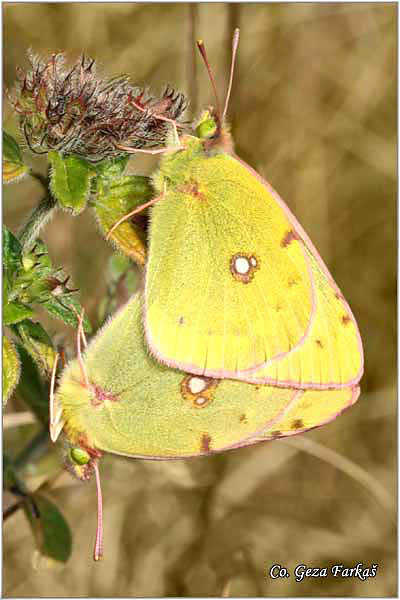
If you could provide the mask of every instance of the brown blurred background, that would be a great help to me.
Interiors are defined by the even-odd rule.
[[[26,66],[27,47],[43,55],[64,50],[72,62],[82,52],[97,59],[103,74],[129,73],[135,83],[149,85],[157,94],[167,82],[191,95],[191,108],[195,115],[213,99],[205,70],[193,50],[196,37],[204,38],[222,96],[226,86],[233,27],[241,26],[241,40],[230,114],[238,154],[267,178],[291,207],[315,243],[353,309],[360,327],[367,359],[359,403],[334,422],[289,442],[283,440],[208,458],[168,463],[152,463],[107,456],[102,465],[105,509],[105,557],[100,565],[91,562],[96,510],[94,482],[82,484],[64,473],[47,492],[61,507],[74,533],[73,556],[64,568],[32,567],[33,541],[23,513],[15,513],[4,526],[4,594],[8,596],[340,596],[396,596],[395,486],[396,482],[396,97],[396,7],[395,3],[209,4],[87,3],[19,4],[3,3],[5,87],[12,87],[17,65]],[[106,285],[104,267],[112,251],[101,238],[90,214],[75,218],[59,213],[44,232],[54,263],[69,272],[93,321]],[[356,578],[312,578],[296,584],[294,577],[272,580],[265,573],[276,562],[292,570],[298,563],[321,567],[339,563],[351,566],[378,564],[378,575],[363,582]],[[26,178],[21,184],[7,187],[4,194],[4,220],[13,232],[40,198],[39,184]],[[135,158],[130,167],[131,172],[150,173],[156,161]],[[4,108],[5,128],[13,134],[18,130],[8,105]],[[332,455],[324,457],[323,448],[333,450],[360,467],[362,471]],[[63,331],[58,322],[48,320],[47,328],[53,335]],[[37,168],[45,172],[46,163],[30,156]],[[40,481],[40,473],[30,474],[33,488]]]

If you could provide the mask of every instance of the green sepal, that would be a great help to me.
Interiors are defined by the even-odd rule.
[[[96,172],[98,176],[107,181],[108,180],[118,179],[122,176],[127,164],[129,160],[129,155],[127,155],[112,159],[108,159],[100,162],[95,165]]]
[[[50,295],[53,288],[53,280],[57,277],[58,273],[54,271],[46,244],[38,238],[32,251],[22,256],[22,268],[18,275],[18,277],[14,284],[14,290],[21,301],[29,303],[39,303],[47,299]]]
[[[12,327],[13,329],[20,339],[28,353],[29,353],[38,366],[40,370],[45,376],[49,377],[53,368],[56,352],[49,336],[40,323],[27,320],[25,320]]]
[[[34,265],[36,277],[39,272],[40,276],[47,275],[51,273],[53,268],[51,259],[48,253],[48,249],[46,244],[42,240],[38,238],[35,242],[34,246],[30,252],[23,255],[22,262],[23,267],[25,272],[29,272]]]
[[[40,375],[39,368],[22,344],[16,343],[17,348],[21,363],[21,374],[16,391],[18,395],[42,423],[47,425],[49,418],[49,393],[48,386],[45,385]]]
[[[30,170],[28,166],[24,164],[21,152],[18,144],[14,138],[9,134],[3,130],[3,183],[9,183],[16,182],[29,173]]]
[[[3,322],[5,325],[9,325],[17,323],[34,315],[32,308],[18,301],[14,301],[6,304],[3,308]]]
[[[70,211],[75,215],[79,214],[85,207],[90,194],[91,180],[95,173],[92,165],[83,159],[77,156],[70,156],[65,158],[60,154],[52,150],[48,155],[49,161],[52,166],[50,184],[50,188],[53,195],[62,207]]]
[[[52,297],[48,300],[42,303],[42,306],[53,316],[61,320],[67,324],[76,327],[78,326],[78,319],[77,315],[81,314],[82,308],[78,300],[73,295],[66,295],[61,298]],[[83,321],[83,328],[86,333],[90,333],[92,329],[90,322],[85,314]],[[76,313],[72,310],[75,309]]]
[[[154,193],[150,178],[143,176],[125,176],[107,183],[99,178],[97,196],[94,206],[96,217],[102,231],[106,235],[117,221],[138,207],[147,202],[153,197]],[[136,223],[129,220],[125,221],[114,230],[110,238],[114,242],[118,249],[142,266],[146,260],[146,235],[144,227],[139,224],[145,213],[139,213]]]
[[[33,514],[32,510],[24,502],[24,511],[32,528],[38,549],[41,554],[56,561],[62,562],[66,562],[70,556],[72,548],[72,538],[70,529],[64,517],[56,505],[51,501],[40,494],[34,493],[29,495],[34,503],[38,514]]]
[[[18,354],[14,345],[6,336],[3,336],[2,358],[3,362],[2,382],[3,400],[3,406],[5,405],[12,394],[20,378],[20,362]]]

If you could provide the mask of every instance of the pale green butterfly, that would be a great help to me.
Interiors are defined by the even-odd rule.
[[[330,421],[357,400],[360,389],[356,386],[338,390],[300,390],[280,388],[264,385],[254,385],[232,380],[219,380],[174,370],[159,363],[149,354],[143,335],[140,295],[136,295],[114,316],[94,338],[82,355],[79,349],[83,332],[81,321],[78,331],[78,356],[63,371],[58,389],[54,394],[55,370],[52,381],[50,425],[51,439],[55,441],[63,428],[67,439],[67,460],[78,477],[86,480],[95,469],[99,495],[99,517],[94,556],[97,561],[102,556],[102,518],[101,495],[97,462],[104,451],[137,458],[158,459],[174,459],[206,455],[298,433]]]

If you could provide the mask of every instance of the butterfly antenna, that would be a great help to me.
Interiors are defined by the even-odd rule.
[[[239,43],[240,32],[239,28],[235,28],[233,35],[232,42],[232,57],[231,62],[230,75],[228,89],[226,96],[225,104],[224,109],[222,116],[222,123],[224,123],[227,111],[231,93],[234,73],[236,61],[236,57]]]
[[[221,113],[219,100],[217,90],[216,83],[214,77],[207,55],[203,40],[197,40],[196,44],[201,55],[204,63],[207,69],[212,86],[216,102],[217,111],[218,119],[221,120]]]
[[[141,205],[129,213],[120,218],[118,221],[113,224],[111,228],[106,235],[107,242],[110,238],[110,237],[116,228],[124,222],[130,219],[134,215],[139,213],[161,200],[165,196],[166,190],[166,184],[164,181],[164,188],[162,194],[151,200]]]
[[[93,555],[94,561],[98,561],[102,558],[103,554],[103,515],[102,496],[99,470],[97,460],[94,464],[95,477],[96,481],[97,495],[97,523],[96,538]]]

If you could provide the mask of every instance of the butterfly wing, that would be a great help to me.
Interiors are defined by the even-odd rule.
[[[359,399],[360,389],[357,385],[337,390],[298,390],[296,397],[282,416],[276,420],[272,427],[268,427],[261,433],[246,441],[243,445],[295,435],[331,422],[344,411],[355,403]]]
[[[186,165],[184,178],[170,187],[166,199],[153,208],[145,294],[145,323],[147,340],[152,351],[163,363],[191,372],[218,378],[228,377],[280,386],[297,387],[338,388],[356,384],[362,373],[362,348],[359,333],[352,313],[308,237],[284,203],[266,182],[241,160],[222,153],[212,157],[192,158]]]
[[[72,361],[63,374],[57,394],[57,404],[62,407],[62,417],[70,441],[78,443],[83,439],[88,446],[123,455],[162,459],[199,455],[222,450],[242,444],[257,433],[269,428],[284,415],[295,399],[296,391],[253,385],[238,381],[216,380],[172,370],[154,361],[148,352],[143,339],[140,300],[137,296],[110,321],[89,346],[83,357],[90,387],[85,389],[77,360]]]
[[[185,180],[167,190],[167,197],[153,208],[145,294],[145,323],[147,340],[153,353],[166,364],[192,372],[217,377],[235,377],[243,370],[259,368],[267,361],[285,354],[302,343],[311,323],[315,308],[314,292],[309,264],[302,243],[297,238],[285,213],[259,181],[234,159],[221,153],[213,157],[193,159],[185,170]]]

